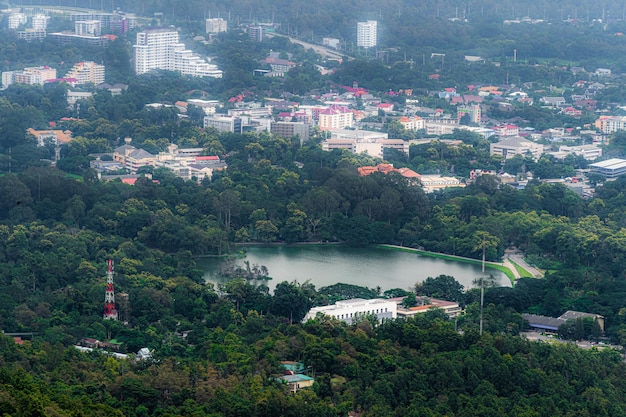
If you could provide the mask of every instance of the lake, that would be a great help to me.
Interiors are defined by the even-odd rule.
[[[267,246],[250,246],[243,248],[246,254],[245,258],[237,261],[242,264],[245,259],[252,265],[266,266],[272,279],[266,282],[271,294],[276,284],[285,281],[295,281],[302,283],[308,280],[318,288],[339,283],[352,284],[372,288],[381,287],[383,291],[394,288],[408,289],[429,277],[435,277],[441,274],[452,276],[467,289],[471,288],[473,280],[481,277],[481,266],[462,262],[434,258],[408,252],[381,248],[358,248],[336,245],[269,245]],[[221,258],[202,258],[196,261],[199,268],[205,271],[205,281],[216,283],[225,283],[227,279],[218,275],[220,264],[225,261]],[[511,287],[511,281],[500,271],[487,268],[486,275],[493,275],[501,286]]]

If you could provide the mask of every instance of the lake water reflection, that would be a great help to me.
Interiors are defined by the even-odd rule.
[[[357,248],[334,245],[271,245],[269,246],[250,246],[245,248],[247,261],[252,265],[265,265],[273,279],[267,282],[271,294],[277,282],[296,280],[301,283],[309,280],[318,288],[339,283],[344,283],[375,288],[379,285],[383,291],[394,288],[408,289],[416,283],[441,274],[451,275],[467,289],[472,287],[472,281],[481,276],[481,266],[477,265],[428,257],[408,252],[379,248]],[[225,282],[225,278],[218,276],[217,272],[223,260],[218,258],[203,258],[198,261],[198,266],[205,271],[205,280],[216,284]],[[511,282],[502,272],[487,268],[486,274],[495,276],[501,286],[511,286]]]

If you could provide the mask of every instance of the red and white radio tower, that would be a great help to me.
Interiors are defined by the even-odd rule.
[[[114,260],[110,259],[106,261],[108,266],[107,273],[107,282],[105,296],[104,313],[103,315],[104,319],[118,320],[118,313],[116,307],[114,290],[113,277],[113,261]]]

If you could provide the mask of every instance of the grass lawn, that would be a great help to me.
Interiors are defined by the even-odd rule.
[[[521,278],[527,277],[532,278],[533,278],[533,275],[525,269],[511,260],[509,258],[509,260],[515,267]]]
[[[438,253],[420,250],[419,249],[407,248],[390,245],[376,245],[377,247],[394,250],[397,250],[415,253],[422,255],[436,258],[481,265],[482,261],[474,259]],[[514,283],[515,279],[514,273],[508,267],[492,262],[486,262],[484,267],[495,269],[504,273],[508,277],[512,284]]]

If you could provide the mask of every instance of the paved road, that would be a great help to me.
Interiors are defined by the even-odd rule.
[[[332,49],[322,46],[310,43],[288,36],[280,34],[272,33],[266,33],[263,35],[269,37],[278,36],[288,38],[292,43],[296,43],[302,45],[306,49],[313,49],[313,51],[325,57],[332,59],[342,60],[346,58],[349,59],[354,59],[346,55],[338,52],[334,49]]]
[[[544,273],[538,269],[530,265],[524,260],[522,252],[515,250],[511,250],[507,249],[505,252],[505,260],[509,259],[529,272],[536,278],[540,278],[544,276]],[[513,271],[515,269],[513,265]]]

